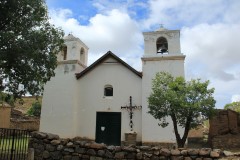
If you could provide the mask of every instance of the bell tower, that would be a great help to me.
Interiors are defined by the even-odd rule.
[[[57,56],[58,63],[59,65],[64,64],[66,69],[66,64],[79,64],[75,66],[76,72],[80,72],[84,69],[86,68],[88,59],[88,48],[80,39],[75,37],[71,34],[67,35],[69,36],[64,37],[64,45],[62,50]]]
[[[169,141],[170,138],[175,143],[175,133],[174,135],[170,118],[169,121],[170,125],[166,128],[162,128],[158,125],[158,121],[149,114],[145,114],[149,111],[148,106],[148,98],[152,90],[152,79],[155,78],[156,73],[164,71],[169,73],[173,75],[174,77],[179,76],[184,76],[184,65],[185,55],[181,54],[180,43],[180,30],[170,30],[166,29],[161,26],[158,30],[149,32],[143,32],[144,40],[144,54],[142,58],[142,70],[143,74],[142,79],[142,114],[143,112],[142,119],[142,142],[156,142],[154,141],[162,142]],[[154,127],[155,129],[151,128]]]
[[[87,66],[88,54],[88,48],[80,39],[75,37],[71,34],[67,35],[69,36],[64,37],[64,45],[62,51],[58,53],[57,58],[58,64],[55,70],[55,76],[48,81],[44,87],[44,91],[43,95],[40,126],[40,131],[45,132],[58,134],[62,137],[72,138],[77,136],[76,129],[77,128],[76,119],[78,115],[76,114],[79,107],[78,104],[78,100],[75,96],[79,94],[79,88],[77,87],[79,83],[76,78],[75,74],[80,72],[84,70]],[[58,123],[61,122],[61,125]]]

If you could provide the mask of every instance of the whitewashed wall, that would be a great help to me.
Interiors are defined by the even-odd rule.
[[[121,110],[121,106],[129,105],[129,97],[132,96],[133,100],[133,105],[141,105],[141,78],[128,69],[120,63],[102,63],[92,70],[78,80],[78,84],[77,89],[78,90],[77,99],[79,100],[79,104],[77,112],[76,111],[77,119],[76,124],[77,134],[91,139],[95,139],[96,121],[96,112],[122,112],[121,133],[121,141],[124,141],[124,133],[128,132],[130,131],[129,122],[129,113],[125,110]],[[142,121],[142,112],[143,111],[139,110],[134,111],[133,120],[134,125],[133,128],[136,133],[137,131],[137,140],[141,141],[141,136],[142,127],[141,129]],[[113,97],[104,97],[104,85],[113,85]],[[116,62],[116,60],[111,58],[106,61]]]
[[[175,56],[174,58],[170,56],[166,55],[165,54],[165,58],[161,57],[151,58],[142,58],[143,62],[143,67],[142,88],[142,101],[143,109],[142,114],[143,112],[142,118],[143,116],[142,123],[142,141],[145,142],[174,142],[176,141],[174,132],[172,122],[170,118],[168,119],[169,125],[168,127],[164,128],[158,125],[158,121],[151,115],[147,113],[149,111],[148,106],[147,98],[149,97],[152,90],[152,80],[155,76],[157,72],[166,71],[170,73],[174,76],[184,76],[184,56],[180,55],[179,60]],[[183,131],[180,127],[180,133]]]
[[[64,138],[66,137],[71,138],[76,136],[76,128],[73,126],[76,122],[75,118],[75,113],[78,107],[76,95],[77,91],[77,81],[75,75],[76,70],[80,70],[79,65],[75,63],[71,64],[59,64],[55,71],[56,76],[51,78],[51,79],[45,86],[43,97],[41,115],[40,127],[40,131],[45,132],[58,134]]]

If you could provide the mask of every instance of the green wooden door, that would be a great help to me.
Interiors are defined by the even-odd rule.
[[[115,145],[119,146],[121,143],[121,112],[97,112],[96,125],[96,142],[99,143],[104,143],[108,145]]]

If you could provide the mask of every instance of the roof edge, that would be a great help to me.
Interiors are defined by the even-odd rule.
[[[130,70],[134,73],[141,78],[142,78],[142,73],[136,70],[129,65],[113,53],[110,51],[109,51],[101,57],[88,67],[84,70],[82,72],[78,73],[75,74],[77,79],[81,78],[82,77],[86,74],[92,70],[96,67],[102,62],[110,56],[112,57],[120,63]]]

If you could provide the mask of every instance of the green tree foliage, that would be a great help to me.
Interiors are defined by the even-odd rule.
[[[1,0],[0,3],[0,88],[3,88],[16,97],[26,94],[27,92],[33,95],[37,95],[41,94],[44,85],[54,74],[54,70],[57,64],[57,60],[56,55],[59,51],[63,43],[63,32],[49,23],[49,18],[47,14],[47,9],[44,0]],[[25,85],[23,90],[19,90],[19,84]],[[6,81],[5,85],[2,84]]]
[[[240,113],[240,102],[231,102],[233,103],[226,104],[224,107],[224,109],[230,109]]]
[[[33,103],[31,108],[29,108],[29,111],[28,109],[27,114],[33,116],[40,117],[41,111],[41,103],[38,101],[37,101]]]
[[[209,117],[213,115],[214,111],[215,101],[213,97],[214,89],[208,89],[209,81],[201,82],[198,78],[197,80],[185,81],[184,77],[179,77],[175,78],[169,74],[164,72],[160,72],[162,73],[157,73],[155,77],[152,82],[152,92],[148,98],[149,108],[149,112],[154,118],[159,120],[159,126],[165,127],[169,125],[169,123],[166,118],[170,117],[172,121],[178,147],[184,147],[188,134],[189,130],[195,127],[201,123],[203,118]],[[184,132],[181,138],[178,127],[184,128]]]

